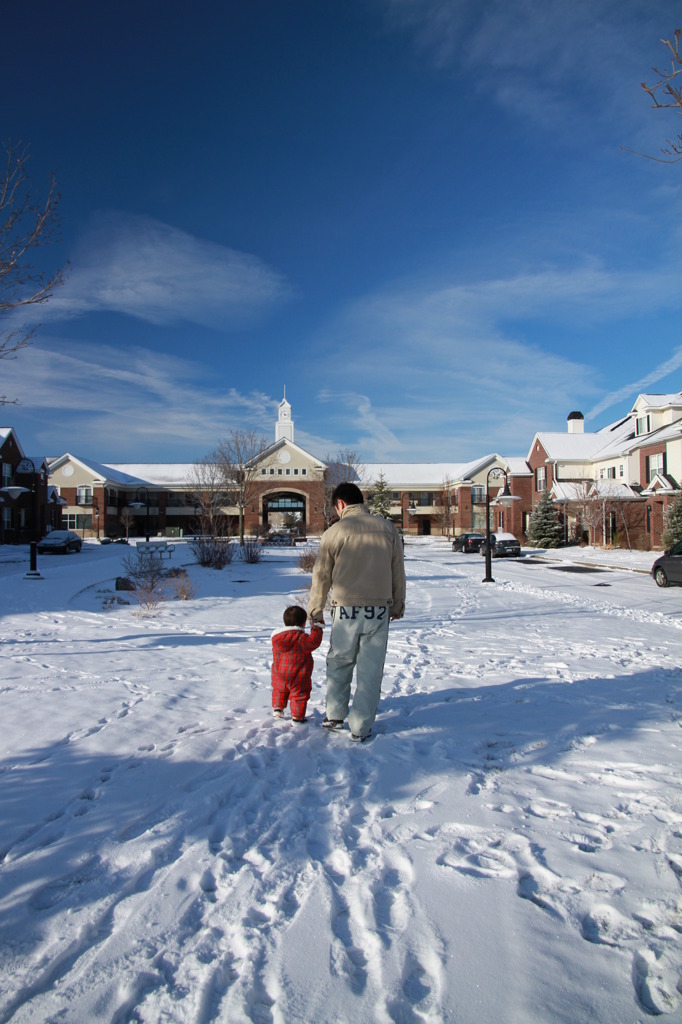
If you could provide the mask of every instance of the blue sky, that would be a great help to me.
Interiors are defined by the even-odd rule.
[[[2,137],[31,144],[31,175],[39,186],[55,170],[62,195],[62,244],[39,254],[49,263],[70,258],[70,279],[40,311],[35,343],[15,361],[0,363],[0,390],[21,402],[0,412],[30,454],[72,453],[102,461],[191,461],[204,457],[232,427],[255,429],[271,439],[283,387],[292,405],[298,443],[320,456],[350,447],[367,461],[466,461],[486,453],[525,454],[536,430],[564,430],[568,412],[581,409],[591,430],[623,416],[639,391],[668,392],[682,390],[682,216],[682,166],[650,161],[626,149],[655,154],[682,126],[674,112],[654,111],[640,86],[666,58],[661,43],[681,22],[679,4],[654,0],[236,0],[46,4],[29,0],[3,10]]]

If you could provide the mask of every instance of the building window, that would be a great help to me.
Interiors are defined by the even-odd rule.
[[[472,487],[471,492],[472,504],[479,504],[485,502],[485,489],[483,485],[476,485]]]
[[[12,471],[12,467],[10,463],[3,462],[2,467],[2,486],[11,486]]]
[[[89,506],[93,504],[93,496],[92,487],[82,485],[77,488],[77,497],[76,504],[79,505]]]
[[[277,473],[277,475],[283,475],[283,470],[280,468],[278,468]]]
[[[305,468],[304,467],[301,471],[301,475],[307,475],[307,469]]]
[[[649,478],[648,482],[658,473],[664,473],[664,457],[662,453],[658,454],[649,456]]]
[[[600,479],[604,479],[604,472],[605,474],[604,468],[601,468],[599,472],[599,475]]]
[[[624,465],[620,463],[619,468],[619,477],[622,478],[624,477]]]
[[[540,492],[546,490],[546,467],[542,466],[537,468],[535,472],[535,477],[536,491]]]
[[[271,474],[269,475],[274,475],[275,471],[274,472],[274,468],[271,468],[269,472]]]
[[[62,521],[65,529],[72,530],[76,530],[76,522],[77,518],[76,514],[71,513],[67,513],[62,515]]]
[[[299,470],[298,468],[294,468],[294,476],[298,476],[299,472]]]
[[[285,475],[291,475],[291,471],[290,468],[287,468],[285,472]]]
[[[261,473],[261,475],[267,475],[267,471],[266,468],[262,468]]]
[[[650,415],[647,415],[637,418],[636,423],[636,435],[639,436],[650,432]]]
[[[616,474],[616,470],[615,467],[609,467],[606,472],[607,478],[611,479],[615,479]]]

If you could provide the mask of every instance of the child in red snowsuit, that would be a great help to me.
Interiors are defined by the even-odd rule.
[[[318,648],[322,640],[323,631],[319,623],[313,623],[309,635],[305,630],[307,615],[304,608],[297,606],[289,606],[284,613],[284,625],[272,634],[273,660],[271,674],[273,715],[278,718],[283,717],[283,711],[289,701],[293,722],[304,723],[307,703],[311,692],[313,664],[312,651]]]

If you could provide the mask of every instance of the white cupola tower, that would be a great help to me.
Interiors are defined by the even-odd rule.
[[[279,412],[278,421],[276,425],[276,442],[285,439],[294,442],[294,425],[291,416],[291,406],[286,399],[286,390],[284,390],[284,396],[279,405]]]

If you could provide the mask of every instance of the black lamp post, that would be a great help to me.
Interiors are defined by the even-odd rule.
[[[485,569],[486,573],[482,582],[496,582],[492,576],[491,553],[490,505],[490,494],[489,487],[491,477],[500,476],[504,476],[504,488],[502,494],[497,494],[496,503],[507,505],[518,499],[510,493],[507,474],[506,471],[494,465],[488,472],[486,480],[486,530],[485,553]]]
[[[146,536],[146,542],[149,543],[150,536],[149,525],[149,520],[150,498],[148,488],[144,487],[140,487],[136,490],[135,501],[130,503],[130,507],[137,508],[146,508],[145,528]],[[138,499],[142,494],[144,491],[144,501],[139,501]]]
[[[31,528],[32,538],[29,543],[30,555],[29,571],[25,575],[24,579],[43,579],[37,568],[37,532],[36,472],[35,464],[32,459],[24,457],[17,466],[15,472],[21,474],[32,473],[32,485],[30,489],[18,486],[7,486],[0,489],[15,501],[21,494],[31,493]]]

